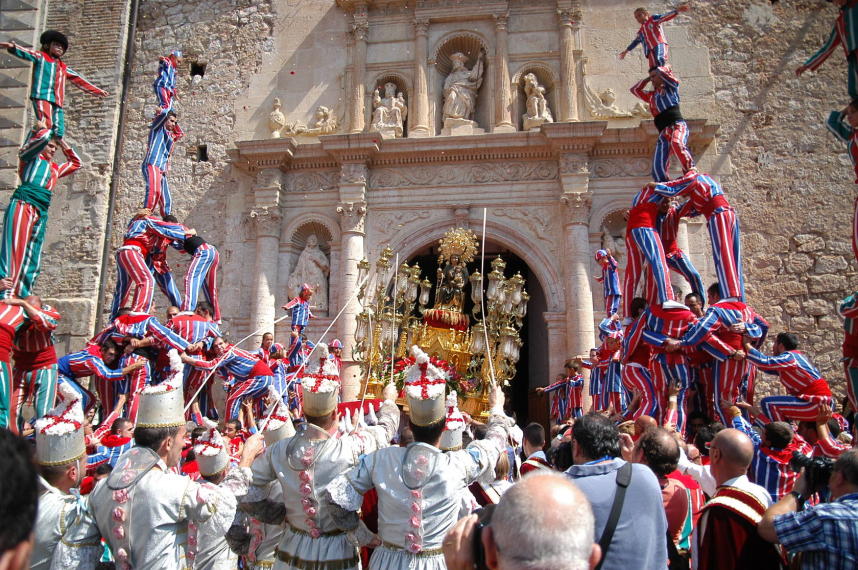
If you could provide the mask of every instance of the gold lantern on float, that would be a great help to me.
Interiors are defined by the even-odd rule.
[[[376,271],[374,284],[360,289],[358,297],[363,309],[357,317],[355,357],[364,366],[363,389],[368,397],[380,397],[383,386],[392,379],[400,385],[404,380],[404,374],[411,362],[408,349],[412,345],[419,345],[446,374],[449,387],[457,391],[461,409],[473,416],[485,418],[488,410],[488,388],[493,380],[506,386],[515,375],[522,343],[520,336],[529,296],[524,289],[525,279],[518,273],[509,278],[505,277],[506,262],[498,256],[491,261],[491,270],[485,282],[479,271],[469,273],[467,265],[473,262],[478,251],[478,240],[473,231],[463,228],[452,228],[438,242],[439,257],[435,280],[435,295],[431,305],[432,281],[422,275],[419,265],[408,266],[406,262],[395,268],[391,267],[392,250],[388,247],[383,250],[375,264]],[[368,260],[362,260],[358,265],[361,280],[372,268]],[[464,312],[467,287],[474,307],[470,315]]]

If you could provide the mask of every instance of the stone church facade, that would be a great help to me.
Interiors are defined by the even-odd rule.
[[[623,214],[636,190],[646,183],[657,130],[627,89],[648,71],[640,52],[617,59],[636,31],[631,0],[471,1],[467,0],[211,1],[146,0],[114,2],[19,0],[20,42],[42,24],[68,30],[73,41],[68,61],[116,95],[103,103],[72,95],[69,136],[88,164],[56,197],[40,289],[66,312],[62,340],[73,349],[100,325],[113,288],[112,253],[143,193],[140,165],[154,100],[151,88],[158,57],[177,47],[186,52],[179,79],[179,119],[186,133],[168,175],[179,217],[222,251],[221,303],[229,336],[236,340],[255,330],[273,328],[299,255],[314,234],[329,263],[328,306],[309,332],[313,339],[342,311],[332,333],[350,346],[359,305],[352,297],[360,259],[374,259],[388,243],[404,262],[425,251],[449,228],[460,224],[480,232],[486,211],[486,237],[493,250],[525,261],[531,301],[528,324],[530,388],[547,383],[568,356],[587,352],[603,309],[593,252],[606,244],[622,252]],[[822,128],[825,113],[846,103],[845,86],[845,67],[836,56],[815,76],[796,79],[791,70],[825,39],[833,14],[812,0],[778,4],[726,0],[702,4],[666,26],[674,69],[682,81],[683,110],[692,131],[690,145],[701,168],[718,177],[740,214],[749,300],[778,330],[797,331],[833,384],[840,384],[836,303],[854,285],[855,269],[849,242],[852,190],[849,159]],[[484,66],[471,129],[445,130],[443,85],[455,53],[465,54],[469,70],[483,53]],[[374,131],[374,93],[392,83],[407,107],[401,135]],[[705,226],[693,221],[683,225],[679,239],[709,283],[713,276]],[[528,73],[541,85],[554,122],[526,126]],[[26,112],[9,105],[0,111],[5,142],[20,138]],[[353,391],[358,380],[352,367],[343,379]],[[7,67],[4,72],[21,83],[22,71]],[[178,255],[170,263],[182,274],[185,261]],[[1,149],[4,164],[9,162],[9,144]],[[167,308],[156,292],[157,313]]]

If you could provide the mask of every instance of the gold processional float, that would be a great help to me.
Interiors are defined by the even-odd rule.
[[[518,273],[507,279],[504,273],[507,264],[499,256],[492,261],[486,284],[478,270],[469,275],[467,265],[473,261],[478,251],[477,237],[470,229],[456,228],[447,231],[438,244],[439,253],[433,306],[429,307],[432,284],[428,278],[422,278],[420,265],[392,267],[393,250],[389,246],[384,249],[375,263],[375,280],[364,284],[358,292],[358,299],[363,309],[357,316],[354,357],[362,366],[362,392],[369,398],[379,398],[385,385],[393,379],[402,394],[406,370],[414,361],[409,348],[416,344],[430,356],[431,362],[446,375],[448,391],[456,389],[460,409],[474,417],[485,419],[488,412],[488,390],[493,377],[505,387],[514,376],[522,344],[520,333],[530,296],[524,291],[525,279]],[[365,259],[358,263],[358,282],[362,284],[371,267],[370,262]],[[473,306],[471,315],[464,313],[465,291],[469,285]]]

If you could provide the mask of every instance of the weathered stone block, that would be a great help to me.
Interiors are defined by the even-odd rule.
[[[796,251],[803,252],[812,252],[819,251],[825,248],[825,240],[819,236],[810,234],[799,234],[792,237]]]
[[[846,277],[841,275],[827,274],[829,275],[810,276],[808,279],[808,290],[812,293],[838,292],[845,289],[847,284]]]

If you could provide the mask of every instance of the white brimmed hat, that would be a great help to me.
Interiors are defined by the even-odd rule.
[[[198,438],[193,448],[195,453],[199,471],[202,476],[210,476],[218,474],[226,468],[229,464],[229,456],[224,444],[224,440],[217,428],[217,424],[207,418],[204,418],[205,427],[207,431]]]
[[[269,386],[269,403],[265,411],[265,419],[261,422],[260,426],[266,445],[272,445],[278,441],[293,436],[295,432],[290,412],[277,389],[273,386]]]
[[[36,462],[42,465],[62,465],[70,463],[85,455],[86,449],[83,427],[84,423],[84,416],[80,394],[64,382],[58,385],[59,396],[63,400],[46,415],[36,421],[34,425],[36,441]]]
[[[339,372],[335,362],[329,358],[328,346],[324,343],[320,343],[315,346],[302,378],[303,398],[303,407],[305,415],[319,417],[330,414],[337,407],[340,385]]]
[[[427,426],[437,422],[445,417],[445,397],[446,377],[440,370],[431,363],[429,356],[415,344],[410,351],[415,359],[415,363],[408,370],[405,377],[405,391],[411,422],[418,426]]]
[[[170,368],[171,374],[164,382],[156,385],[148,386],[141,392],[136,425],[139,428],[161,428],[182,426],[186,424],[184,409],[183,380],[184,363],[182,363],[177,351],[174,349],[169,351]]]

